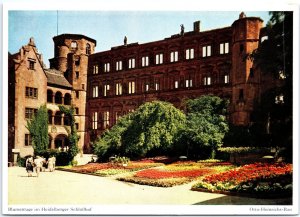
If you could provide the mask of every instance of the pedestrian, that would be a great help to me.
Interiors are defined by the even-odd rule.
[[[56,159],[53,155],[52,157],[48,159],[48,168],[50,172],[53,172],[55,169],[55,165]]]
[[[28,177],[32,177],[32,175],[34,168],[34,163],[33,158],[34,157],[30,156],[26,159],[25,167],[26,165],[26,170],[28,174]]]
[[[41,172],[44,160],[44,159],[39,156],[38,155],[34,161],[36,171],[37,175],[38,178],[40,172]]]

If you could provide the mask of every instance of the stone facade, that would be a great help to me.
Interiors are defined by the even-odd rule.
[[[256,17],[247,17],[242,13],[239,19],[233,22],[232,26],[201,32],[200,21],[195,21],[193,31],[184,32],[184,26],[179,33],[159,41],[142,44],[134,43],[128,44],[125,36],[124,44],[99,53],[94,53],[96,44],[95,40],[83,35],[73,34],[63,34],[54,37],[54,58],[50,59],[50,69],[44,69],[41,56],[38,52],[32,40],[16,54],[9,56],[9,159],[12,160],[12,149],[20,149],[21,157],[32,153],[32,147],[25,144],[26,124],[25,107],[36,109],[41,105],[47,103],[49,118],[49,148],[63,148],[68,146],[67,136],[68,122],[59,111],[58,105],[63,104],[67,106],[74,105],[76,112],[76,125],[80,136],[79,147],[85,152],[91,152],[90,143],[106,129],[114,125],[120,116],[132,111],[145,102],[156,100],[161,100],[170,102],[178,108],[183,108],[184,99],[196,98],[205,94],[213,94],[230,100],[229,121],[236,125],[248,125],[251,121],[251,113],[254,108],[254,103],[259,101],[262,88],[262,79],[260,73],[245,56],[259,46],[263,21]],[[25,91],[26,87],[38,88],[38,98],[26,97]],[[31,65],[30,61],[34,61],[34,70],[30,69]]]
[[[89,63],[87,105],[87,111],[88,117],[86,125],[89,132],[86,138],[86,142],[93,140],[106,129],[115,124],[119,116],[132,111],[145,102],[155,100],[161,100],[170,102],[178,108],[182,108],[184,100],[188,98],[195,98],[205,94],[213,94],[230,100],[229,119],[234,125],[245,125],[249,124],[254,102],[260,95],[260,73],[255,71],[250,60],[245,59],[245,55],[258,47],[263,22],[260,18],[252,17],[247,18],[242,13],[240,18],[231,25],[233,26],[200,32],[200,21],[195,22],[193,31],[185,32],[183,27],[179,34],[158,41],[142,44],[135,43],[129,44],[124,39],[124,45],[113,47],[107,51],[96,53],[90,56]]]

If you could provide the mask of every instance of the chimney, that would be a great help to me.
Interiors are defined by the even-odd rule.
[[[194,24],[194,32],[200,32],[200,21],[195,21]]]

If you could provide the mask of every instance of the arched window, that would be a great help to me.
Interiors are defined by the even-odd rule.
[[[54,124],[57,125],[61,125],[62,115],[60,111],[58,111],[55,113],[54,120]]]
[[[47,90],[47,102],[52,103],[53,103],[53,91],[51,90]]]
[[[68,93],[66,93],[64,97],[64,104],[67,105],[71,105],[71,95]]]
[[[90,44],[87,44],[86,47],[86,54],[89,54],[87,55],[91,54],[91,48]]]
[[[53,124],[52,121],[52,111],[50,110],[48,110],[48,124]]]
[[[55,98],[55,103],[58,104],[62,104],[62,93],[58,91],[57,93],[56,91]]]

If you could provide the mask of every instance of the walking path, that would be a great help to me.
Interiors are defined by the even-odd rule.
[[[291,204],[291,198],[275,199],[259,199],[242,197],[228,196],[219,194],[196,192],[189,190],[193,183],[167,188],[140,185],[117,181],[111,178],[101,177],[61,171],[47,172],[42,172],[39,177],[28,177],[25,168],[17,167],[8,167],[8,201],[9,205],[25,204],[42,205],[60,205],[76,204],[107,205],[111,204],[120,205],[127,204],[140,205],[144,204],[161,205],[189,205],[196,204],[200,205],[215,204],[222,205],[229,204],[238,205],[236,204],[251,205],[277,205],[281,204],[286,205]]]

